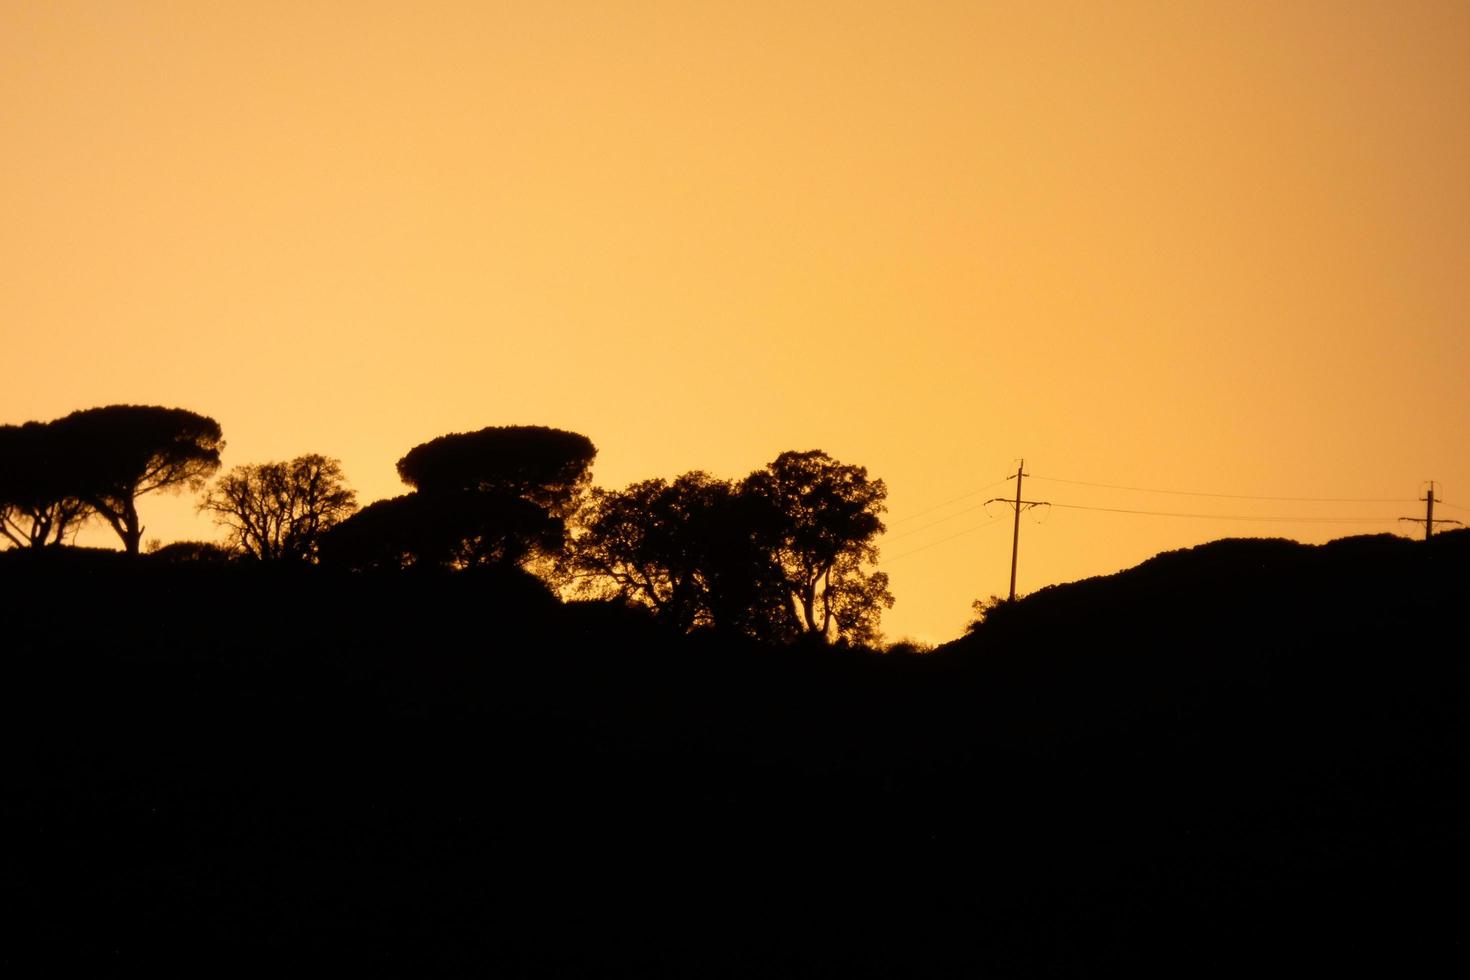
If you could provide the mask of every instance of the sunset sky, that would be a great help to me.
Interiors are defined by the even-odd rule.
[[[1027,498],[1091,507],[1253,518],[1234,521],[1056,508],[1024,516],[1019,590],[1123,569],[1155,553],[1228,536],[1283,536],[1314,542],[1355,533],[1423,533],[1395,518],[1421,514],[1424,480],[1441,481],[1446,516],[1469,520],[1470,400],[1470,4],[1462,2],[687,2],[0,2],[0,322],[6,360],[0,421],[18,422],[116,402],[183,406],[221,421],[228,466],[318,452],[339,458],[363,502],[404,492],[393,465],[409,447],[445,432],[536,423],[584,432],[599,448],[594,480],[605,487],[697,469],[737,478],[789,449],[821,448],[887,482],[890,531],[881,543],[897,604],[884,618],[887,637],[944,640],[962,631],[972,599],[1006,591],[1010,557],[1009,512],[980,506],[1025,456]],[[143,500],[145,539],[217,537],[188,496]],[[1238,496],[1213,498],[1106,489],[1086,482]],[[102,527],[81,542],[117,545]]]

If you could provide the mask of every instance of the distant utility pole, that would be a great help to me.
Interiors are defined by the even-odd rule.
[[[1001,502],[1013,505],[1015,510],[1013,536],[1013,550],[1011,568],[1009,601],[1015,602],[1016,594],[1016,581],[1019,535],[1019,517],[1022,510],[1036,506],[1049,505],[1049,502],[1037,502],[1023,500],[1021,495],[1024,472],[1024,459],[1022,459],[1015,475],[1006,479],[1014,479],[1018,482],[1014,501],[1007,498],[992,498],[985,503]]]
[[[1425,531],[1425,540],[1429,540],[1432,536],[1434,524],[1464,524],[1460,521],[1449,519],[1435,519],[1433,515],[1435,499],[1435,481],[1430,481],[1426,497],[1419,499],[1426,503],[1426,513],[1424,518],[1401,517],[1400,520],[1423,524]]]

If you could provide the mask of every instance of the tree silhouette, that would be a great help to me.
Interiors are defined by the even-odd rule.
[[[564,519],[574,512],[587,485],[590,467],[597,451],[587,436],[543,426],[485,427],[477,432],[448,434],[414,447],[396,465],[403,482],[426,494],[473,492],[520,498],[535,504],[555,518]]]
[[[773,524],[768,507],[741,492],[739,485],[693,471],[669,483],[661,479],[642,481],[622,491],[595,490],[580,519],[581,531],[573,545],[570,565],[583,590],[615,595],[631,603],[648,606],[665,621],[684,631],[708,627],[769,642],[787,641],[799,635],[798,624],[787,601],[782,572],[763,542],[763,532]]]
[[[442,436],[411,449],[397,464],[400,477],[418,492],[371,506],[344,525],[328,549],[332,558],[356,567],[431,566],[457,568],[494,564],[522,564],[534,558],[552,561],[562,551],[566,536],[566,519],[577,510],[588,483],[588,470],[597,450],[588,438],[579,434],[538,426],[507,426]]]
[[[263,561],[314,561],[321,536],[356,510],[355,493],[346,488],[340,462],[314,453],[288,461],[237,466],[221,478],[200,503],[199,509],[213,514],[217,523],[229,529],[229,545],[250,556]]]
[[[142,531],[135,502],[139,496],[158,491],[201,490],[205,479],[218,469],[223,442],[220,426],[214,419],[181,409],[150,406],[115,405],[78,411],[52,423],[75,464],[80,498],[114,529],[129,554],[138,555]]]
[[[785,574],[770,543],[780,520],[766,501],[748,492],[743,483],[730,483],[727,492],[720,494],[702,527],[698,549],[712,620],[720,630],[774,643],[786,643],[798,638],[802,630],[787,595]]]
[[[700,472],[690,472],[671,483],[659,478],[635,483],[622,491],[594,490],[580,518],[581,531],[574,544],[570,565],[575,578],[637,604],[646,605],[682,631],[715,624],[711,586],[717,580],[711,545],[720,522],[736,492],[733,485]]]
[[[886,492],[881,480],[869,480],[863,467],[842,465],[822,452],[790,452],[736,485],[695,471],[668,483],[661,479],[639,482],[622,491],[595,490],[582,517],[570,564],[588,592],[599,589],[650,608],[683,631],[706,625],[772,642],[791,641],[804,634],[864,643],[877,640],[880,611],[893,603],[885,574],[867,569],[878,555],[873,540],[883,527],[879,518]]]
[[[89,507],[79,494],[76,459],[66,448],[61,434],[54,424],[28,422],[22,425],[0,425],[0,534],[15,547],[37,548],[63,543],[69,530],[73,531],[83,523],[89,514]]]
[[[893,604],[886,573],[867,570],[877,559],[876,536],[885,530],[879,516],[883,512],[886,488],[881,480],[870,480],[864,467],[842,464],[820,450],[785,453],[744,481],[740,492],[766,508],[757,531],[784,577],[784,588],[803,632],[829,639],[840,638],[855,642],[876,641],[881,610]]]
[[[399,476],[417,492],[370,504],[322,537],[322,560],[354,569],[465,568],[495,565],[521,565],[534,558],[557,556],[565,543],[567,517],[575,512],[587,486],[589,467],[597,451],[589,439],[579,434],[538,426],[508,426],[445,435],[414,447],[397,462]]]

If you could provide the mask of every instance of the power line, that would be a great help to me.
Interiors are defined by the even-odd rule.
[[[1395,518],[1353,517],[1328,517],[1194,513],[1091,506],[1074,504],[1038,502],[1032,506],[1052,506],[1072,510],[1173,518],[1266,523],[1349,524],[1385,524],[1393,522]],[[1315,503],[1404,503],[1406,498],[1359,498],[1257,495],[1199,492],[1104,483],[1038,476],[1029,477],[1055,483],[1135,492],[1222,499]],[[959,495],[890,522],[890,526],[917,519],[1015,479],[1014,475],[988,485]],[[879,564],[889,564],[999,523],[1004,518],[998,517],[883,560]],[[982,509],[994,500],[982,504],[965,508],[921,526],[889,535],[889,539],[901,539],[935,527],[961,516]],[[1470,512],[1470,507],[1437,499],[1439,506]]]
[[[1036,476],[1031,479],[1066,484],[1138,492],[1226,499],[1305,502],[1360,503],[1407,503],[1406,498],[1334,498],[1291,496],[1271,496],[1212,493],[1151,488]]]
[[[947,522],[957,517],[985,508],[988,504],[979,504],[970,507],[964,508],[947,516],[926,524],[894,534],[885,535],[890,539],[898,539],[919,533]]]
[[[1394,518],[1367,518],[1363,517],[1341,518],[1232,515],[1164,512],[1130,509],[1099,507],[1052,502],[1051,506],[1068,509],[1149,516],[1258,522],[1315,523],[1391,523]]]
[[[998,523],[1004,519],[998,517],[978,525],[937,540],[930,543],[892,557],[882,559],[878,564],[887,565],[923,551]]]
[[[890,525],[900,524],[926,515],[956,502],[981,493],[1005,483],[1007,479],[1002,479],[986,486],[966,492],[950,499],[933,505],[924,509],[900,518],[889,521]]]

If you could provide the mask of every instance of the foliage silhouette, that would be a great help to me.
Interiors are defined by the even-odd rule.
[[[90,508],[82,497],[78,469],[82,463],[64,442],[64,435],[54,424],[28,422],[22,425],[0,425],[0,534],[15,547],[37,548],[63,543],[89,516]]]
[[[219,564],[234,560],[237,556],[237,552],[221,544],[207,541],[176,541],[150,548],[146,553],[149,560],[155,562],[178,564],[204,563]]]
[[[662,618],[683,631],[706,625],[771,642],[789,642],[804,635],[856,643],[876,642],[880,609],[893,605],[885,574],[867,570],[875,557],[885,490],[881,480],[869,480],[863,467],[843,465],[821,451],[787,452],[737,485],[695,471],[668,483],[660,479],[635,484],[622,491],[595,490],[583,514],[570,565],[586,592],[602,591],[651,608]]]
[[[346,487],[339,461],[311,453],[288,461],[237,466],[219,479],[199,505],[199,510],[213,514],[217,523],[229,529],[229,545],[254,559],[266,561],[281,560],[306,561],[315,560],[321,536],[356,510],[355,493]]]
[[[584,594],[610,594],[653,609],[660,618],[682,631],[709,626],[764,639],[788,638],[792,631],[784,620],[785,604],[778,587],[779,575],[768,554],[760,548],[750,516],[752,509],[735,484],[692,471],[669,483],[661,479],[642,481],[620,491],[594,490],[579,520],[580,527],[569,565]]]
[[[354,570],[444,569],[455,570],[494,564],[520,564],[535,552],[554,552],[564,539],[564,525],[532,502],[499,494],[463,491],[432,494],[413,493],[371,503],[321,535],[320,555],[323,562]]]
[[[987,623],[993,623],[1007,615],[1024,596],[1019,594],[1015,600],[992,593],[988,598],[972,600],[971,607],[974,617],[966,626],[966,633],[974,633]]]
[[[730,485],[695,471],[680,477],[671,484],[660,478],[635,483],[621,491],[593,489],[579,518],[580,530],[574,541],[570,561],[573,577],[588,586],[583,592],[611,594],[633,603],[644,604],[683,632],[712,622],[700,548],[714,512],[714,496],[731,492]]]
[[[826,638],[868,643],[877,641],[880,611],[893,605],[886,573],[868,570],[877,559],[876,537],[885,529],[880,518],[887,492],[882,480],[870,480],[864,467],[840,463],[822,451],[786,452],[744,481],[742,494],[764,503],[767,519],[757,531],[783,575],[785,592],[799,616],[798,625],[805,632]]]
[[[322,560],[354,569],[444,568],[461,569],[494,564],[527,565],[535,560],[551,566],[561,554],[566,540],[566,519],[580,504],[596,449],[588,438],[579,434],[538,426],[511,426],[441,436],[411,449],[398,463],[399,476],[417,492],[371,504],[323,536]]]
[[[471,491],[526,500],[539,506],[554,518],[564,519],[575,511],[589,478],[589,470],[597,450],[584,435],[541,426],[504,426],[442,436],[415,447],[398,461],[397,468],[403,481],[420,492],[433,494]]]
[[[149,406],[113,405],[74,412],[52,423],[73,459],[81,498],[116,531],[128,555],[138,555],[142,533],[136,503],[138,496],[159,491],[199,490],[220,465],[220,453],[224,445],[219,424],[215,420],[183,409]]]

